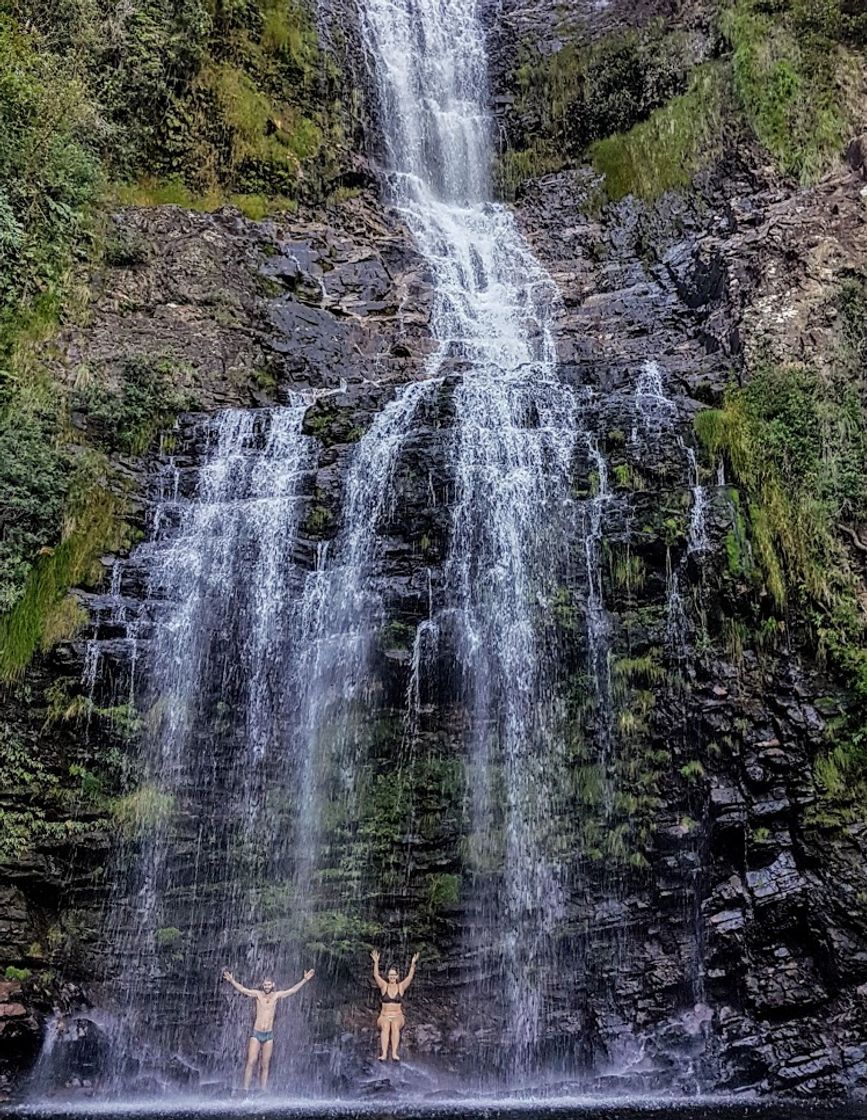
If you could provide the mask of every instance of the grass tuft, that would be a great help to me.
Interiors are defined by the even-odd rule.
[[[724,72],[717,64],[698,68],[693,74],[687,92],[671,101],[628,132],[616,134],[593,144],[590,153],[595,168],[605,176],[606,193],[613,201],[631,195],[652,202],[666,191],[687,186],[696,172],[709,163],[720,151],[725,82]]]

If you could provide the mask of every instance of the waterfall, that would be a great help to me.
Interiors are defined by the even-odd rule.
[[[444,950],[456,963],[440,1005],[459,1013],[465,1071],[498,1087],[537,1084],[548,1072],[574,1078],[593,1051],[583,1024],[626,1024],[639,982],[631,975],[616,1007],[617,986],[647,915],[630,911],[623,887],[631,868],[648,868],[632,816],[653,811],[654,760],[642,755],[661,669],[649,636],[639,657],[606,600],[614,593],[612,549],[624,544],[618,592],[628,593],[635,571],[629,501],[609,461],[602,403],[560,376],[552,330],[559,294],[508,211],[491,197],[492,146],[483,31],[472,0],[360,0],[363,38],[378,98],[387,197],[416,241],[432,276],[434,350],[421,379],[397,389],[338,465],[342,505],[333,538],[312,549],[300,519],[315,493],[319,445],[302,431],[306,403],[294,398],[286,408],[225,412],[197,421],[202,458],[170,457],[162,473],[150,540],[116,567],[85,661],[88,695],[98,686],[103,645],[121,629],[129,668],[122,703],[136,706],[142,744],[140,766],[120,815],[125,831],[107,934],[126,1018],[111,1071],[115,1086],[197,1051],[204,1071],[232,1081],[245,1042],[247,1011],[220,996],[219,972],[227,964],[253,984],[269,973],[290,984],[315,953],[322,986],[316,1016],[294,999],[279,1011],[281,1028],[312,1043],[282,1056],[274,1080],[322,1095],[354,1085],[369,1039],[359,1031],[360,966],[371,943],[410,955],[405,918],[426,911],[416,858],[430,763],[424,749],[437,739],[449,771],[451,868],[459,868],[460,928]],[[442,508],[444,550],[435,562],[412,566],[399,508],[425,426],[436,429],[442,477],[429,502]],[[642,366],[632,393],[632,445],[668,433],[679,420],[661,366]],[[687,559],[674,565],[669,551],[660,644],[678,664],[686,660],[689,632],[683,589]],[[687,556],[707,549],[706,498],[694,452],[680,440],[692,504]],[[389,663],[387,635],[396,624],[412,636]],[[425,912],[431,955],[441,927]],[[126,589],[144,583],[143,601]]]
[[[492,125],[488,110],[484,35],[472,3],[461,1],[363,0],[363,34],[376,81],[391,201],[403,215],[432,271],[434,282],[433,332],[439,344],[429,375],[457,374],[453,389],[454,424],[450,458],[456,480],[451,532],[442,591],[432,619],[423,623],[425,642],[439,641],[441,656],[457,662],[467,714],[468,783],[472,791],[471,833],[477,929],[468,933],[478,979],[476,1001],[505,1003],[499,1038],[501,1060],[518,1076],[537,1065],[546,1005],[546,987],[555,984],[556,930],[564,911],[565,893],[556,841],[564,762],[554,647],[545,631],[544,612],[567,568],[565,524],[572,515],[570,476],[578,429],[577,399],[558,378],[550,318],[557,291],[521,236],[509,211],[491,201]],[[601,625],[601,604],[593,603],[588,626],[595,636]]]
[[[170,459],[160,474],[151,538],[126,562],[116,561],[106,619],[116,625],[122,616],[128,633],[148,632],[146,668],[138,689],[130,671],[130,692],[137,696],[142,745],[136,791],[121,802],[119,816],[128,841],[121,846],[108,934],[122,988],[113,1001],[125,1009],[125,1023],[115,1039],[112,1079],[122,1087],[132,1067],[159,1063],[183,1047],[177,1017],[153,1015],[164,993],[167,963],[183,961],[183,997],[193,999],[216,989],[222,964],[246,955],[259,968],[270,967],[255,934],[262,885],[276,841],[267,798],[289,783],[298,760],[287,754],[281,728],[289,701],[285,684],[291,675],[299,574],[292,569],[298,513],[312,442],[300,433],[305,406],[300,400],[283,409],[229,410],[199,423],[198,439],[206,446],[203,460],[197,468]],[[139,572],[147,590],[138,618],[130,618],[123,585]],[[85,661],[95,677],[104,622]],[[217,1050],[226,1055],[231,1039],[218,1040]],[[202,943],[211,949],[203,960]]]

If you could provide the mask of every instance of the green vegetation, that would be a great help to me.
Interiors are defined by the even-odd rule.
[[[650,848],[662,800],[661,785],[672,764],[669,752],[655,747],[653,722],[657,706],[672,685],[665,668],[662,648],[649,647],[617,657],[611,661],[611,699],[615,716],[612,729],[616,736],[617,748],[604,764],[585,742],[582,730],[597,704],[591,683],[584,677],[576,678],[571,698],[568,726],[570,761],[563,781],[580,809],[571,842],[589,862],[615,863],[638,874],[648,867],[646,852]],[[568,838],[570,825],[565,820],[558,825]]]
[[[18,860],[31,851],[36,844],[64,843],[76,837],[93,833],[100,825],[70,818],[78,812],[100,810],[103,805],[102,782],[84,781],[80,773],[62,774],[53,766],[42,744],[23,737],[18,729],[6,724],[0,724],[0,863]],[[16,696],[16,702],[25,703],[29,694],[26,689]],[[70,783],[69,777],[80,779],[78,783]]]
[[[305,521],[303,530],[306,536],[314,539],[326,535],[331,527],[334,518],[331,510],[323,505],[315,505],[311,509]]]
[[[697,760],[691,760],[680,768],[681,775],[689,781],[694,782],[702,779],[705,775],[705,770],[703,764]]]
[[[20,408],[8,411],[0,428],[0,507],[3,513],[3,532],[0,538],[0,611],[8,611],[20,596],[38,550],[51,541],[61,522],[74,482],[70,476],[73,466],[71,459],[57,446],[54,418],[41,410]]]
[[[627,463],[623,463],[614,465],[612,472],[615,485],[618,489],[630,491],[642,491],[645,487],[645,482],[642,476],[634,467]]]
[[[10,612],[0,619],[0,680],[8,680],[23,671],[38,648],[48,648],[55,642],[72,636],[81,620],[81,613],[68,595],[69,586],[98,582],[102,571],[97,559],[103,552],[119,547],[126,533],[117,499],[96,483],[87,489],[78,501],[67,510],[62,539],[56,548],[47,550],[31,568],[21,595]]]
[[[862,359],[867,337],[865,290],[861,279],[845,280],[835,300],[840,344],[829,369],[821,374],[811,368],[767,364],[754,371],[746,386],[729,388],[723,408],[698,414],[697,433],[713,455],[725,454],[747,500],[734,506],[735,524],[727,542],[730,575],[763,582],[777,611],[792,603],[809,622],[819,654],[828,658],[848,683],[854,700],[845,720],[834,728],[835,749],[817,766],[817,783],[830,797],[855,797],[867,760],[867,621],[852,557],[865,546],[857,531],[867,517],[867,426]],[[743,623],[727,619],[730,656],[737,662],[749,635]]]
[[[867,17],[845,0],[724,0],[720,7],[719,26],[725,50],[721,58],[690,68],[689,44],[681,32],[667,32],[659,20],[638,31],[613,34],[592,45],[568,41],[556,52],[543,56],[526,44],[513,81],[515,98],[508,146],[501,157],[500,178],[504,195],[511,197],[522,180],[589,160],[605,177],[605,193],[613,201],[632,194],[650,203],[666,191],[686,187],[697,172],[719,157],[726,146],[739,146],[750,133],[766,149],[780,171],[805,183],[816,180],[840,154],[858,123],[858,99],[864,65],[857,52],[867,44]]]
[[[251,0],[243,3],[215,4],[202,0],[143,0],[121,15],[83,0],[68,0],[61,9],[48,0],[19,7],[13,0],[12,10],[42,52],[60,61],[76,78],[100,125],[100,153],[113,180],[133,182],[140,176],[177,181],[197,194],[296,195],[299,190],[319,189],[322,179],[333,172],[343,133],[345,113],[339,99],[339,71],[320,50],[310,10],[301,0]]]
[[[688,185],[694,175],[721,151],[724,96],[724,72],[717,64],[695,69],[687,92],[675,98],[628,132],[614,135],[597,142],[589,149],[593,164],[605,177],[605,189],[609,198],[616,199],[632,194],[646,201],[652,201],[668,190]]]
[[[119,387],[111,388],[100,382],[92,381],[73,395],[71,407],[86,413],[88,433],[93,443],[106,451],[117,451],[139,456],[146,450],[159,430],[170,426],[178,413],[189,405],[189,396],[176,386],[179,379],[186,377],[186,371],[179,370],[169,362],[148,358],[127,360],[121,371]]]
[[[172,203],[210,211],[230,201],[255,219],[304,197],[323,197],[342,156],[349,115],[340,100],[341,72],[320,51],[310,11],[301,0],[264,0],[216,5],[204,0],[144,0],[121,11],[82,0],[9,1],[0,14],[0,506],[0,678],[19,673],[36,650],[73,633],[82,617],[66,588],[95,576],[93,559],[122,541],[122,501],[105,460],[86,452],[93,445],[108,454],[139,455],[187,402],[186,372],[152,358],[130,359],[112,383],[101,371],[79,370],[74,391],[55,375],[50,340],[59,326],[84,310],[77,275],[97,263],[130,269],[146,262],[149,248],[132,233],[106,230],[102,213],[106,203],[140,205]],[[87,421],[84,435],[70,422],[73,412]]]
[[[753,547],[763,570],[767,586],[779,606],[785,602],[789,587],[801,591],[828,608],[847,595],[850,582],[845,558],[836,527],[863,512],[867,498],[867,418],[858,385],[842,378],[833,382],[806,368],[768,365],[756,370],[744,388],[730,388],[723,409],[705,411],[696,417],[697,434],[713,455],[724,452],[748,495]],[[739,529],[729,546],[730,566],[741,569]]]
[[[5,970],[5,979],[10,981],[25,982],[31,979],[32,973],[30,969],[24,968],[18,968],[14,966],[8,966]]]
[[[175,175],[160,179],[144,174],[133,183],[113,186],[110,199],[117,205],[143,207],[167,205],[176,205],[192,211],[211,213],[226,205],[234,206],[251,220],[261,220],[269,214],[297,210],[297,200],[278,194],[228,192],[224,190],[215,188],[199,191],[190,188],[183,179]],[[106,260],[110,265],[117,262]]]
[[[840,0],[787,0],[771,6],[763,0],[738,0],[725,11],[721,27],[732,49],[732,71],[735,91],[756,137],[769,152],[782,172],[808,183],[824,173],[831,160],[841,153],[851,121],[846,91],[847,73],[853,66],[840,41],[858,35],[861,18],[845,15]]]
[[[353,409],[337,405],[326,399],[321,399],[308,409],[304,417],[303,428],[305,434],[316,436],[327,448],[338,443],[343,444],[357,442],[364,433],[354,422],[355,413]]]
[[[646,575],[646,567],[643,558],[632,551],[629,546],[623,547],[617,547],[608,544],[605,550],[608,560],[609,571],[613,587],[627,592],[640,591],[644,586]]]
[[[22,332],[37,333],[58,314],[67,269],[90,225],[91,207],[99,189],[101,170],[96,148],[99,119],[82,81],[69,61],[46,49],[40,36],[8,16],[0,13],[0,380],[11,379],[15,343]]]
[[[174,948],[178,946],[182,939],[182,933],[180,929],[176,927],[166,927],[155,930],[154,939],[157,947],[163,949]]]
[[[456,906],[460,897],[460,878],[457,874],[443,873],[429,876],[427,882],[427,901],[430,908],[434,911],[438,911]]]
[[[125,835],[134,837],[144,832],[155,830],[171,819],[175,809],[174,797],[151,784],[146,784],[133,792],[117,799],[112,806],[113,817]]]
[[[378,922],[361,918],[338,909],[334,909],[317,913],[311,917],[302,933],[302,937],[307,950],[312,953],[325,954],[340,959],[357,955],[381,935],[382,929]]]
[[[578,159],[593,140],[626,130],[683,89],[686,81],[684,36],[680,33],[667,34],[663,21],[656,21],[646,29],[610,36],[593,45],[578,46],[570,42],[553,54],[541,56],[528,46],[523,47],[523,58],[515,73],[516,115],[533,126],[505,151],[500,169],[502,190],[509,195],[523,178],[558,169]]]

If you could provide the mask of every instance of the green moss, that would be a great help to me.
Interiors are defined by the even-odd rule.
[[[606,192],[612,200],[631,194],[646,201],[653,201],[666,191],[687,186],[697,171],[710,163],[721,150],[722,119],[725,91],[725,73],[719,65],[708,65],[694,70],[687,92],[655,111],[650,117],[627,132],[614,135],[594,143],[590,152],[594,167],[604,175]]]
[[[614,660],[612,667],[612,675],[617,680],[632,682],[637,681],[643,681],[648,684],[657,684],[664,681],[666,674],[662,663],[661,650],[656,647],[639,656],[623,657]]]
[[[233,169],[250,160],[274,164],[289,164],[294,174],[298,169],[298,157],[302,154],[316,154],[313,143],[304,139],[303,132],[300,145],[302,152],[296,152],[281,116],[281,111],[257,85],[252,76],[239,66],[227,61],[219,61],[204,69],[198,79],[201,88],[210,95],[226,130],[229,154],[229,168]],[[305,127],[315,129],[311,122],[304,122]]]
[[[309,952],[321,953],[337,959],[352,958],[369,949],[376,939],[381,935],[382,927],[378,922],[366,919],[344,910],[332,909],[315,914],[309,920],[303,932],[304,943]]]
[[[82,777],[78,773],[66,775],[50,765],[48,754],[44,749],[34,749],[34,741],[21,737],[15,728],[0,723],[0,793],[6,808],[0,808],[0,862],[18,861],[42,845],[51,846],[68,842],[92,833],[103,826],[92,819],[76,820],[72,814],[100,812],[102,805],[102,792],[89,781],[81,781],[78,788],[71,786],[68,777]],[[26,686],[11,686],[18,689],[13,696],[17,703],[24,703],[31,697]]]
[[[322,505],[316,505],[310,510],[304,524],[304,532],[308,537],[315,538],[325,535],[329,530],[333,521],[333,513],[329,508]]]
[[[247,193],[234,193],[214,185],[203,191],[191,189],[179,176],[170,176],[162,179],[149,175],[143,175],[130,182],[115,184],[110,196],[115,205],[127,207],[149,207],[173,205],[201,213],[210,213],[227,206],[235,207],[252,220],[261,220],[273,214],[297,209],[297,201],[279,194]],[[126,252],[122,247],[119,252],[120,260],[110,259],[119,254],[110,246],[107,264],[124,265],[141,263],[148,258],[125,260]],[[146,248],[142,245],[138,253],[143,253]]]
[[[176,947],[182,939],[182,931],[176,927],[165,927],[156,930],[154,936],[155,942],[158,947],[163,949]]]
[[[534,138],[527,147],[518,149],[508,148],[501,153],[495,169],[495,178],[499,193],[507,199],[513,199],[521,183],[531,178],[536,178],[562,170],[569,162],[562,151],[557,151],[553,144],[539,138]]]
[[[569,588],[560,585],[548,596],[547,607],[558,628],[567,633],[575,630],[580,624],[580,611],[574,600],[573,594]]]
[[[691,782],[697,781],[705,777],[705,770],[703,764],[697,760],[691,760],[680,768],[680,772],[682,776]]]
[[[410,650],[413,646],[416,634],[415,626],[396,620],[390,620],[381,630],[378,637],[378,643],[383,650]]]
[[[125,835],[132,837],[155,830],[171,819],[175,811],[175,801],[172,795],[160,790],[155,785],[144,785],[133,792],[117,799],[112,806],[113,818]]]
[[[32,973],[30,969],[24,968],[20,968],[13,966],[7,966],[4,974],[6,980],[18,982],[25,982],[31,979]]]
[[[271,0],[263,5],[263,19],[260,43],[265,51],[288,59],[300,74],[308,76],[320,61],[318,37],[307,11],[298,3],[288,0]]]
[[[122,519],[122,505],[114,495],[97,485],[88,490],[71,516],[64,538],[56,548],[41,558],[28,577],[23,595],[10,613],[0,619],[0,679],[9,680],[22,672],[36,651],[57,636],[57,613],[66,599],[69,588],[98,580],[101,574],[98,558],[103,552],[117,549],[124,539],[126,527]]]
[[[640,590],[644,585],[646,578],[646,568],[643,558],[633,552],[628,548],[609,548],[609,569],[614,587],[627,591]]]
[[[360,196],[362,192],[360,188],[352,187],[341,185],[330,192],[327,198],[328,203],[334,205],[339,205]]]
[[[356,425],[356,411],[350,407],[341,407],[328,400],[322,399],[306,411],[303,423],[303,431],[307,434],[315,436],[327,447],[340,443],[345,444],[357,442],[363,436],[363,430]]]
[[[738,533],[731,529],[726,535],[725,546],[726,550],[727,566],[729,573],[733,575],[740,575],[743,570],[743,552],[741,540]]]
[[[438,911],[454,907],[458,904],[460,896],[460,877],[455,874],[442,873],[428,876],[426,890],[427,905],[433,910]]]

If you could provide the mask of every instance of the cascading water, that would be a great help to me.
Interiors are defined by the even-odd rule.
[[[467,713],[468,782],[472,791],[471,835],[477,929],[468,932],[479,1001],[506,1003],[499,1036],[501,1058],[519,1076],[537,1065],[547,993],[556,973],[555,931],[565,906],[556,841],[563,786],[562,714],[550,635],[546,635],[542,612],[566,571],[564,524],[571,515],[570,474],[578,428],[577,404],[573,392],[558,379],[549,319],[557,291],[521,237],[508,210],[490,201],[491,127],[488,110],[484,36],[472,4],[457,0],[424,3],[364,0],[361,19],[377,85],[391,199],[406,220],[432,270],[434,281],[434,333],[440,345],[429,372],[442,376],[453,370],[455,500],[443,588],[432,619],[423,623],[426,642],[437,636],[441,657],[456,659]],[[598,604],[588,625],[593,632],[600,625]]]
[[[283,1059],[284,1081],[321,1095],[347,1085],[358,1018],[329,1011],[330,991],[355,985],[365,945],[386,941],[409,954],[403,918],[423,912],[434,951],[439,930],[414,875],[427,770],[421,744],[449,740],[442,772],[460,767],[449,807],[460,869],[459,977],[448,988],[466,1029],[485,1051],[462,1059],[478,1083],[520,1086],[551,1072],[575,1078],[580,1065],[593,1065],[582,1024],[629,1017],[614,1006],[619,971],[629,963],[628,908],[618,894],[630,860],[644,857],[624,846],[639,799],[617,788],[627,770],[640,793],[648,783],[646,760],[619,757],[622,739],[639,737],[644,709],[616,710],[626,702],[649,705],[647,688],[631,687],[629,674],[653,678],[652,658],[614,657],[619,636],[608,612],[609,521],[630,503],[614,486],[596,397],[560,380],[551,326],[558,293],[505,208],[490,198],[491,145],[482,29],[470,0],[360,0],[363,34],[377,86],[389,195],[428,262],[433,281],[433,332],[438,345],[423,379],[397,390],[356,445],[344,472],[340,528],[311,561],[299,520],[316,460],[315,441],[302,434],[304,402],[273,410],[223,413],[203,425],[207,452],[197,468],[169,464],[151,539],[130,561],[145,573],[148,592],[140,616],[130,612],[120,562],[103,622],[123,628],[137,679],[123,685],[143,713],[142,775],[125,809],[135,870],[115,891],[109,934],[129,1023],[112,1068],[119,1085],[149,1044],[155,1062],[198,1048],[202,1068],[232,1081],[244,1040],[248,1009],[220,1007],[218,974],[224,965],[291,983],[316,951],[323,990],[315,1018],[296,1000],[279,1012],[294,1032],[327,1043],[315,1075],[301,1050]],[[443,554],[416,588],[390,548],[419,430],[434,416],[444,448],[439,494],[448,511]],[[657,364],[647,363],[635,388],[633,441],[672,426],[678,416]],[[668,644],[677,663],[686,657],[686,621],[678,571],[668,564]],[[689,553],[706,547],[705,499],[692,452],[683,444],[693,501]],[[414,635],[396,672],[384,671],[384,644],[396,619]],[[88,688],[97,684],[99,642],[87,654]],[[627,550],[621,578],[628,585],[635,567]]]
[[[123,621],[128,633],[147,632],[146,662],[137,682],[130,673],[128,695],[135,699],[143,727],[138,790],[120,803],[120,816],[130,844],[121,848],[109,933],[122,989],[111,999],[125,1011],[124,1027],[115,1040],[112,1078],[121,1086],[152,1047],[155,1065],[182,1047],[178,1019],[160,1015],[169,960],[182,979],[181,1000],[215,988],[222,963],[245,956],[260,969],[275,963],[257,937],[262,888],[276,844],[272,803],[290,781],[298,760],[284,753],[280,727],[291,701],[283,673],[291,674],[300,572],[293,578],[293,557],[299,505],[312,442],[300,434],[305,405],[300,401],[285,408],[261,411],[227,411],[201,423],[199,437],[207,445],[202,466],[190,469],[170,460],[161,475],[151,542],[138,549],[129,562],[117,561],[111,594],[91,648],[96,656],[106,644],[100,634]],[[131,619],[123,587],[134,571],[142,573],[148,589],[139,617]],[[233,1031],[216,1046],[225,1056]],[[88,657],[96,677],[97,656]],[[202,943],[212,950],[203,960]]]

